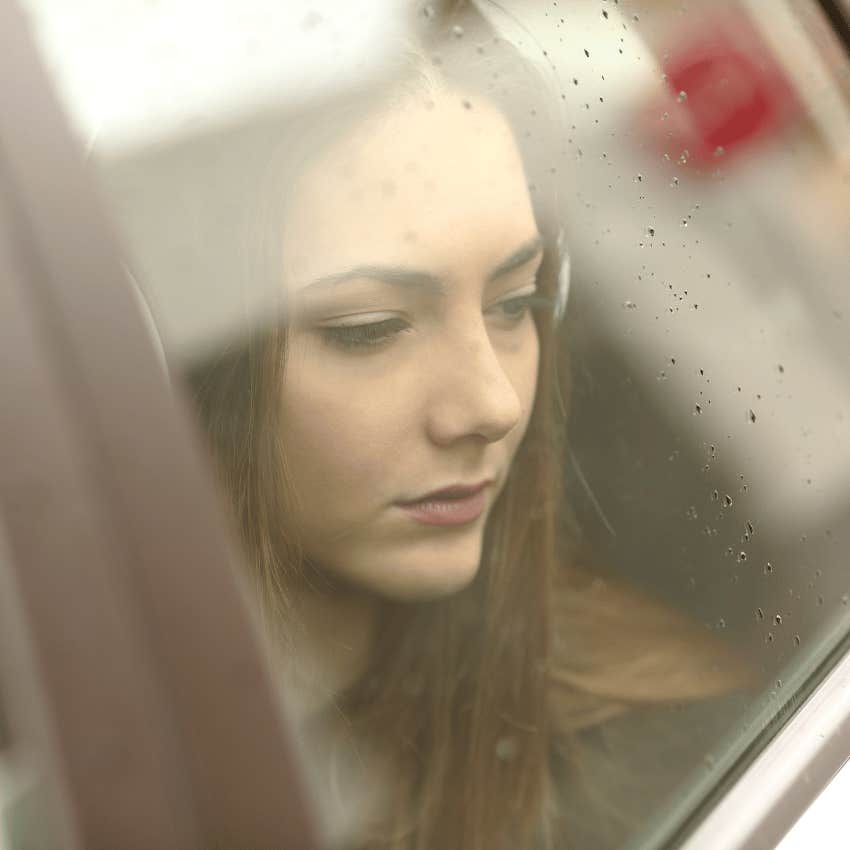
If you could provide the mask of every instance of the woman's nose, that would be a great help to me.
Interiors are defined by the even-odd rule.
[[[522,416],[521,402],[516,390],[492,346],[483,325],[478,333],[467,332],[460,343],[444,351],[445,357],[431,365],[433,385],[428,412],[427,423],[429,437],[438,445],[448,445],[465,438],[474,437],[491,442],[499,441],[517,426]]]

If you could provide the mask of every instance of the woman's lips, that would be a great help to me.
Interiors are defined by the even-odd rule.
[[[399,503],[399,507],[411,518],[423,524],[441,526],[453,526],[471,523],[480,517],[486,506],[489,481],[478,485],[450,487],[430,494],[417,501]]]

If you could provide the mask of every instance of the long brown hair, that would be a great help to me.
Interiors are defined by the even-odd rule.
[[[538,388],[530,424],[503,491],[489,519],[480,569],[472,584],[450,598],[422,603],[384,601],[374,653],[364,676],[338,698],[335,709],[346,716],[353,740],[363,742],[391,775],[391,797],[374,817],[361,825],[356,845],[370,848],[464,850],[564,846],[565,837],[553,835],[549,815],[557,803],[551,768],[553,752],[570,753],[570,739],[581,729],[626,711],[632,704],[701,697],[724,689],[732,679],[718,670],[718,651],[682,618],[580,568],[580,547],[562,490],[568,389],[566,335],[551,315],[536,316],[540,345]],[[286,328],[273,324],[188,370],[188,381],[221,477],[237,518],[268,630],[282,641],[299,620],[289,590],[309,570],[292,521],[295,495],[287,480],[286,446],[282,444],[280,389],[285,373]],[[530,191],[546,246],[538,289],[555,297],[561,267],[558,199],[550,189],[563,181],[551,135],[552,102],[540,97],[539,81],[468,3],[443,3],[425,43],[441,79],[479,88],[500,106],[512,122],[526,162]],[[286,189],[278,182],[263,239],[279,240],[279,206]],[[265,244],[259,249],[271,269],[280,269],[277,246]],[[284,147],[290,165],[299,155],[290,139]],[[525,80],[520,91],[508,89],[512,77]],[[315,150],[315,136],[303,148]],[[351,113],[363,114],[362,102]]]

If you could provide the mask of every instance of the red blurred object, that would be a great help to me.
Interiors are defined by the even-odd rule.
[[[800,111],[800,104],[789,79],[747,15],[739,10],[725,10],[690,22],[686,30],[675,32],[668,41],[676,44],[665,51],[662,67],[674,101],[654,102],[648,115],[644,116],[645,127],[669,156],[684,165],[714,165],[718,159],[726,160],[751,146],[755,141],[771,137],[796,118]]]

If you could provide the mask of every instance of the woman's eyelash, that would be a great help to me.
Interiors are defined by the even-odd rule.
[[[347,350],[361,350],[380,346],[389,342],[400,334],[410,329],[410,325],[404,319],[393,317],[374,322],[352,325],[322,326],[316,329],[324,340],[340,348]],[[488,312],[498,311],[509,324],[518,324],[530,310],[539,309],[554,310],[554,298],[536,293],[530,293],[503,300],[490,307]]]
[[[525,316],[529,310],[540,309],[553,311],[555,304],[554,298],[535,292],[510,298],[493,305],[489,310],[499,310],[505,319],[518,321]]]
[[[384,320],[356,325],[323,326],[317,329],[326,341],[345,349],[365,348],[380,345],[389,341],[399,334],[409,329],[408,323],[401,318],[389,318]]]

